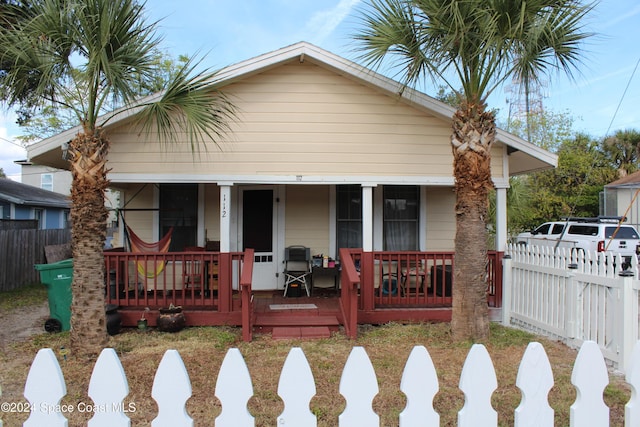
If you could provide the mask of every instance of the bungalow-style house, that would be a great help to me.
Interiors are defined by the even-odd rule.
[[[105,253],[115,289],[111,299],[122,307],[155,308],[173,302],[192,308],[191,324],[242,322],[239,315],[223,320],[201,313],[210,298],[219,310],[236,313],[236,295],[245,283],[241,275],[251,263],[251,290],[283,294],[287,283],[285,271],[287,248],[303,245],[314,267],[311,274],[292,284],[304,295],[321,286],[342,288],[341,295],[352,291],[358,307],[344,303],[337,320],[346,324],[346,310],[356,314],[358,321],[376,321],[375,310],[386,308],[384,320],[405,318],[408,306],[415,318],[422,307],[426,317],[446,318],[449,309],[455,226],[452,158],[450,139],[453,108],[377,73],[303,41],[228,67],[220,72],[220,87],[238,107],[239,115],[229,135],[220,144],[194,154],[187,145],[162,146],[155,134],[139,134],[126,112],[106,126],[111,143],[108,162],[110,183],[121,192],[121,222],[120,245],[128,248],[127,235],[136,242],[160,242],[172,230],[168,255],[132,261],[132,252],[125,252],[113,263],[108,263],[114,253]],[[500,129],[492,154],[492,167],[498,202],[495,265],[507,242],[506,193],[510,176],[556,166],[556,156]],[[73,129],[28,147],[30,162],[63,168],[62,149],[78,130]],[[204,293],[188,271],[194,260],[205,265]],[[252,260],[247,259],[247,249],[254,249]]]
[[[5,220],[36,220],[38,229],[59,229],[68,228],[69,224],[68,222],[70,203],[69,198],[64,195],[30,185],[17,182],[7,178],[0,178],[0,219]]]

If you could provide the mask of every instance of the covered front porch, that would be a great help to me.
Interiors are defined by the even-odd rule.
[[[356,338],[358,324],[377,324],[389,322],[447,321],[451,319],[452,289],[454,285],[454,252],[391,251],[364,251],[360,249],[341,249],[338,263],[339,275],[337,289],[311,289],[311,298],[284,298],[281,290],[255,291],[252,285],[254,278],[254,263],[259,256],[251,248],[242,252],[227,252],[199,250],[171,253],[106,251],[104,255],[107,274],[105,281],[106,303],[118,305],[124,326],[134,327],[139,319],[146,318],[150,326],[154,326],[159,309],[173,305],[182,307],[188,326],[232,325],[242,327],[244,340],[251,340],[254,332],[270,331],[272,326],[314,326],[316,322],[331,327],[342,326],[349,337]],[[502,253],[490,252],[487,288],[488,306],[497,308],[501,307],[502,291]],[[316,305],[314,310],[277,310],[273,314],[269,308],[278,304]]]

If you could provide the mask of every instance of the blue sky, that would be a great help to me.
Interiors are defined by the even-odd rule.
[[[159,32],[164,38],[162,46],[171,55],[206,55],[203,64],[213,68],[220,68],[301,41],[307,41],[346,58],[354,59],[354,45],[351,36],[357,28],[357,10],[363,6],[365,0],[192,0],[180,2],[165,0],[147,0],[146,9],[150,20],[160,20]],[[585,47],[584,65],[572,80],[560,75],[552,74],[543,88],[543,104],[546,109],[556,112],[568,112],[575,120],[573,129],[598,137],[628,128],[640,129],[640,69],[633,72],[640,61],[640,4],[635,0],[601,0],[587,23],[588,30],[598,34]],[[12,162],[26,157],[24,150],[10,142],[21,130],[14,125],[15,118],[9,111],[0,117],[0,165],[9,176],[19,175],[19,167]],[[510,107],[506,101],[510,94],[500,89],[489,98],[490,107],[500,109],[499,119],[506,119]],[[432,95],[434,90],[430,83],[418,88]]]

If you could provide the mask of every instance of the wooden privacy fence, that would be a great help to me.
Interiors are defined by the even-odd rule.
[[[25,229],[15,229],[11,230],[0,230],[0,291],[12,290],[24,285],[40,281],[39,274],[34,268],[34,264],[41,264],[46,263],[44,247],[51,245],[61,245],[71,241],[71,233],[69,229],[49,229],[45,230]]]
[[[94,413],[88,423],[89,427],[122,427],[131,425],[126,413],[136,409],[135,402],[125,403],[130,389],[122,366],[113,348],[103,350],[94,367],[87,393],[93,402],[77,403],[78,408],[67,408],[59,403],[66,393],[66,385],[58,362],[51,348],[38,351],[28,375],[24,394],[28,401],[22,409],[31,413],[24,427],[62,427],[68,425],[63,413],[76,409]],[[577,391],[577,397],[570,409],[570,422],[572,426],[604,427],[609,425],[609,409],[603,401],[603,393],[608,381],[607,367],[597,344],[588,340],[582,345],[575,362],[571,380]],[[527,347],[520,364],[516,384],[522,395],[521,404],[515,409],[514,426],[554,426],[554,412],[548,403],[548,394],[554,383],[551,365],[541,344],[534,342]],[[483,345],[477,344],[471,348],[462,370],[459,385],[465,396],[465,404],[458,414],[458,427],[494,427],[498,425],[498,415],[491,405],[491,395],[497,387],[496,373],[488,353]],[[407,404],[399,416],[399,427],[439,426],[440,418],[433,408],[433,399],[439,389],[436,370],[425,346],[415,346],[409,356],[401,379],[400,390],[406,395]],[[374,427],[380,425],[379,416],[372,409],[373,400],[378,392],[377,378],[368,356],[363,347],[354,347],[343,369],[339,390],[346,401],[345,410],[338,417],[338,427]],[[177,350],[167,350],[157,369],[151,394],[158,407],[158,414],[151,422],[152,427],[173,427],[192,426],[193,422],[186,410],[186,402],[192,395],[190,378]],[[316,392],[312,371],[302,350],[294,346],[290,351],[282,369],[277,392],[284,402],[284,409],[277,420],[277,426],[316,427],[317,419],[310,409],[310,402]],[[214,422],[215,427],[247,427],[256,425],[247,408],[248,401],[253,395],[252,381],[244,360],[238,349],[232,348],[227,353],[220,368],[214,394],[220,401],[222,410]],[[625,408],[625,426],[640,426],[640,398],[635,391],[640,389],[640,342],[633,351],[633,363],[625,378],[634,391]]]
[[[572,252],[564,248],[556,249],[549,247],[512,245],[507,248],[504,264],[502,320],[505,326],[516,326],[531,332],[545,335],[562,341],[572,348],[579,348],[584,341],[590,340],[598,344],[606,360],[622,372],[626,371],[636,341],[640,339],[639,326],[640,283],[638,271],[638,260],[632,256],[631,266],[624,271],[622,258],[595,252]]]

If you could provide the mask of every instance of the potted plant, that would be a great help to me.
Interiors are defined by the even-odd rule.
[[[159,315],[157,321],[157,326],[158,330],[165,332],[175,332],[179,331],[184,328],[186,324],[186,320],[181,306],[175,306],[172,304],[170,304],[169,308],[161,308],[159,311]]]
[[[145,316],[145,313],[147,313],[151,310],[147,307],[146,307],[142,314],[141,319],[140,318],[137,322],[137,328],[140,330],[146,330],[148,326],[148,324],[147,320]]]

